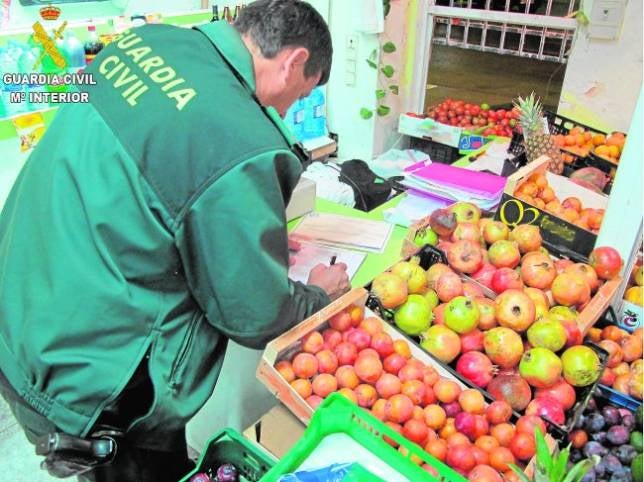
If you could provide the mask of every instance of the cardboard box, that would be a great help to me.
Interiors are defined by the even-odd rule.
[[[607,196],[589,190],[574,183],[567,178],[547,171],[548,157],[542,156],[534,162],[528,164],[509,177],[498,209],[494,218],[503,222],[511,228],[519,224],[534,224],[540,227],[542,237],[545,245],[550,251],[567,256],[576,253],[587,258],[596,244],[597,234],[572,224],[556,215],[549,213],[515,197],[513,193],[535,172],[542,172],[546,174],[549,184],[562,202],[565,198],[573,196],[580,199],[584,208],[605,209],[608,201]]]
[[[284,405],[278,404],[261,417],[258,421],[246,429],[242,434],[248,439],[260,445],[276,458],[280,459],[291,449],[304,433],[305,427]]]
[[[291,199],[286,208],[286,216],[287,222],[304,215],[314,210],[315,206],[316,190],[316,186],[315,182],[303,177],[301,177],[292,194]]]
[[[641,306],[630,302],[626,300],[623,300],[622,308],[618,320],[618,326],[632,333],[634,330],[643,326],[644,314],[644,308]]]
[[[430,118],[417,117],[406,114],[400,114],[398,131],[402,134],[418,138],[429,140],[450,146],[458,148],[463,128],[452,126],[440,123]]]

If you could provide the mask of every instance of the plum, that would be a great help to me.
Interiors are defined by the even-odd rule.
[[[199,473],[197,474],[196,474],[191,478],[189,482],[212,482],[212,479],[205,473]]]
[[[607,454],[603,456],[602,460],[605,464],[606,472],[612,474],[618,472],[622,467],[621,463],[617,457],[611,454]]]
[[[612,449],[611,452],[614,455],[619,459],[622,464],[630,466],[632,460],[636,457],[638,453],[636,449],[632,446],[628,444],[625,444],[618,447]]]
[[[606,467],[606,463],[605,463],[603,458],[599,460],[599,462],[595,465],[594,469],[597,477],[603,477],[607,472]]]
[[[239,479],[237,470],[235,466],[231,464],[224,464],[217,469],[216,476],[216,482],[238,482]]]
[[[572,463],[576,463],[582,460],[584,457],[581,451],[582,450],[574,449],[570,452],[570,460]]]
[[[601,431],[605,425],[605,419],[601,414],[597,413],[592,413],[587,417],[585,421],[584,426],[587,432],[594,433]]]
[[[595,482],[596,480],[596,474],[594,469],[590,467],[590,469],[584,476],[580,481],[581,482]]]
[[[609,480],[609,482],[632,482],[632,476],[629,470],[623,467],[622,466],[619,470],[612,474]]]
[[[586,410],[588,412],[595,412],[597,409],[597,404],[595,399],[594,398],[590,398],[587,405]]]
[[[602,431],[591,434],[590,438],[595,441],[601,443],[599,444],[604,444],[606,440],[606,433],[605,431]]]
[[[583,451],[585,456],[589,458],[595,455],[602,457],[608,454],[608,450],[598,442],[594,441],[589,441],[584,447]]]
[[[629,432],[635,427],[635,418],[633,414],[629,411],[625,409],[620,409],[620,413],[622,418],[621,423]]]
[[[582,414],[583,415],[580,415],[578,419],[575,421],[574,428],[578,429],[583,428],[586,418],[586,416]]]
[[[608,426],[612,426],[617,425],[621,422],[621,416],[618,409],[615,407],[610,405],[606,405],[602,410],[602,414]]]
[[[630,437],[630,433],[626,426],[620,425],[615,425],[608,430],[606,435],[606,439],[612,444],[617,446],[628,443]]]

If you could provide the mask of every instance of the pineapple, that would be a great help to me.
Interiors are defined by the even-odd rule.
[[[522,128],[525,142],[526,154],[528,162],[532,162],[542,155],[547,155],[550,159],[548,170],[557,174],[562,174],[564,165],[562,156],[552,137],[544,131],[543,113],[541,104],[539,100],[535,98],[535,94],[533,91],[528,98],[524,99],[520,97],[515,101],[514,105],[520,112],[519,117],[519,121]]]

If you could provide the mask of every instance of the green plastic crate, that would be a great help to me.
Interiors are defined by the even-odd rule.
[[[225,463],[231,463],[238,469],[241,482],[257,482],[276,464],[271,456],[265,453],[258,447],[233,429],[225,428],[210,438],[199,460],[196,468],[179,482],[188,482],[192,476],[203,472],[214,478],[215,472],[219,466]]]
[[[333,393],[317,408],[303,436],[291,450],[263,477],[260,482],[277,482],[282,475],[295,472],[326,436],[338,433],[346,434],[412,482],[468,482],[465,478],[383,423],[338,393]],[[439,477],[433,476],[412,461],[411,456],[417,457],[438,471]],[[403,454],[383,440],[385,436],[408,450],[407,455]]]

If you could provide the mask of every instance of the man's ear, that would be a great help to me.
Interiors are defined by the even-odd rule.
[[[298,47],[292,49],[288,54],[285,60],[284,64],[285,68],[289,75],[299,70],[303,71],[304,67],[310,56],[308,49],[302,47]]]

